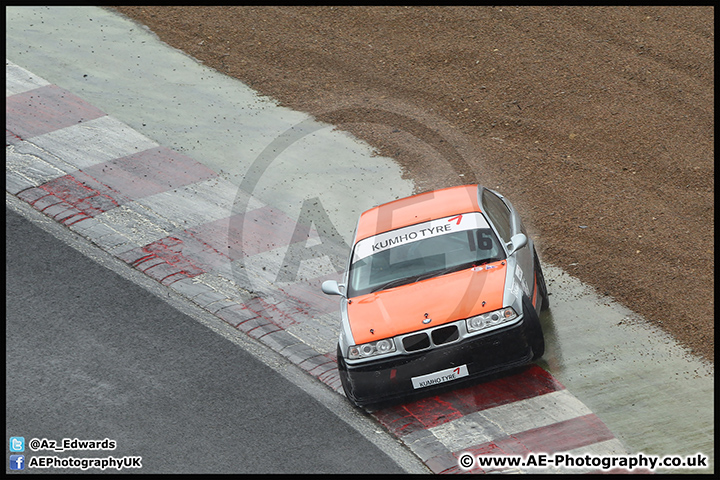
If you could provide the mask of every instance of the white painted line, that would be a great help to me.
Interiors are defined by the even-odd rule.
[[[6,59],[6,97],[21,93],[45,86],[49,85],[49,82],[37,76],[23,68]]]
[[[214,270],[212,273],[204,273],[195,277],[192,279],[193,283],[197,283],[202,284],[220,293],[226,298],[239,303],[243,303],[243,299],[240,293],[240,290],[235,282],[226,276]]]
[[[64,165],[69,164],[76,169],[81,169],[127,156],[152,148],[158,147],[159,145],[120,121],[108,116],[104,116],[99,118],[31,138],[30,142],[46,152],[52,152],[53,157],[63,159],[63,164],[55,167],[68,171]]]
[[[68,173],[64,168],[71,168],[71,166],[53,156],[30,142],[24,141],[6,147],[6,175],[7,181],[6,190],[15,194],[27,188],[36,187]],[[52,158],[52,162],[45,161],[48,158]],[[61,164],[62,168],[58,168]]]
[[[429,429],[450,451],[455,452],[500,438],[593,413],[582,403],[566,390],[561,390],[473,413],[444,424]]]
[[[157,212],[162,212],[164,217],[185,229],[229,217],[232,213],[233,204],[238,193],[238,187],[221,177],[216,177],[156,194],[151,196],[138,199],[137,203]],[[252,199],[248,205],[248,209],[260,208],[264,204]]]
[[[130,202],[130,203],[110,210],[95,217],[95,219],[111,228],[125,237],[131,242],[138,246],[142,246],[168,236],[172,231],[183,230],[176,225],[170,222],[162,216],[141,207]]]

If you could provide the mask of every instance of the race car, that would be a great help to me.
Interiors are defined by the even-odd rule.
[[[509,201],[497,192],[478,185],[466,185],[427,192],[380,205],[361,214],[356,229],[347,269],[341,283],[330,279],[322,284],[324,294],[342,296],[340,312],[341,330],[337,350],[337,362],[343,388],[348,399],[357,406],[365,406],[398,399],[407,395],[490,374],[530,363],[544,355],[544,340],[538,314],[549,306],[547,289],[536,250],[519,216]]]

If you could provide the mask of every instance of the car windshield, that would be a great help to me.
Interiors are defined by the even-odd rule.
[[[350,269],[348,296],[352,297],[391,288],[479,265],[504,259],[506,254],[482,214],[474,212],[406,227],[362,240],[356,244]]]

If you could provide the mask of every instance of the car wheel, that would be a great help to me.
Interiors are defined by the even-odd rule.
[[[550,305],[549,298],[547,291],[547,288],[542,269],[539,259],[536,252],[534,252],[534,264],[536,272],[536,276],[538,285],[538,289],[542,299],[541,311],[547,311]]]
[[[531,343],[533,351],[533,355],[532,360],[534,361],[540,358],[544,355],[545,345],[544,341],[544,337],[541,331],[535,334],[534,334],[532,340],[531,338]]]
[[[339,343],[337,349],[337,361],[338,369],[344,393],[350,402],[356,406],[360,406],[355,400],[350,390],[347,369],[341,350]]]
[[[525,308],[528,319],[527,336],[528,334],[528,342],[533,351],[533,355],[532,360],[534,361],[542,357],[544,354],[545,347],[544,336],[537,312],[532,306],[530,299],[526,297],[524,297]]]

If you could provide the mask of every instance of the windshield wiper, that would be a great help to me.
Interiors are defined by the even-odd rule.
[[[463,270],[472,266],[476,266],[476,262],[469,262],[457,265],[443,269],[437,270],[420,276],[415,280],[416,282],[437,276],[439,276],[457,271]]]
[[[371,293],[388,288],[414,282],[414,277],[405,277],[403,278],[396,279],[381,285],[371,290],[370,293]]]

